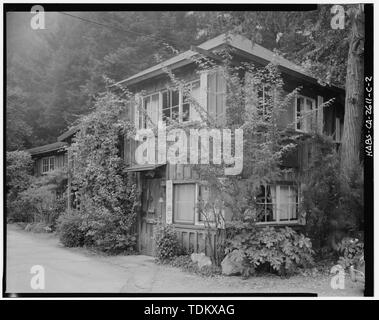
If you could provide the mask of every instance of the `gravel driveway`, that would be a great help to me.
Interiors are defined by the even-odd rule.
[[[6,293],[54,292],[63,293],[179,293],[244,293],[251,292],[255,293],[266,292],[306,292],[317,293],[322,296],[363,296],[363,283],[354,283],[346,278],[344,290],[333,290],[330,286],[330,277],[321,275],[313,277],[297,276],[285,279],[275,276],[254,277],[244,280],[238,277],[204,277],[184,272],[177,268],[155,264],[152,257],[140,255],[126,256],[105,256],[97,254],[82,248],[64,248],[53,234],[37,234],[24,231],[14,225],[7,225],[7,252]],[[43,266],[45,273],[45,288],[35,290],[31,288],[31,268],[35,265]]]

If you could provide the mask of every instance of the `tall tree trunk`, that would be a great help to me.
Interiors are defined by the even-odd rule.
[[[345,87],[346,91],[344,127],[342,142],[342,158],[341,165],[342,173],[348,176],[353,168],[357,166],[361,166],[359,156],[361,148],[361,137],[364,102],[364,26],[364,14],[362,5],[356,5],[356,7],[352,8],[350,13],[351,23],[351,31],[348,58],[346,83]]]

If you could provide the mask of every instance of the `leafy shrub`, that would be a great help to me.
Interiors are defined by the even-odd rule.
[[[34,219],[28,202],[20,198],[20,194],[30,186],[33,178],[31,174],[32,164],[33,163],[29,153],[21,151],[6,152],[6,188],[7,210],[7,222],[30,222]]]
[[[267,227],[263,228],[253,228],[241,230],[227,240],[227,252],[231,252],[236,249],[242,257],[252,269],[256,270],[263,267],[268,266],[276,272],[282,275],[292,273],[300,267],[306,267],[313,264],[313,254],[312,245],[310,239],[288,227],[276,229],[273,227]]]
[[[71,215],[65,215],[63,219],[59,219],[58,228],[60,230],[65,229],[65,223],[69,224],[67,232],[64,230],[59,232],[63,238],[61,242],[65,245],[72,246],[70,241],[65,242],[65,233],[78,233],[75,237],[78,241],[74,240],[75,246],[89,246],[109,254],[117,254],[127,252],[131,252],[135,250],[137,238],[134,229],[136,198],[135,184],[130,184],[124,194],[124,201],[128,208],[124,210],[120,208],[116,210],[111,210],[103,205],[98,205],[89,197],[85,195],[81,197],[80,211],[73,211]]]
[[[12,200],[11,201],[8,197],[7,202],[7,222],[9,223],[18,222],[22,222],[29,223],[33,221],[34,215],[34,209],[32,205],[28,199],[25,199],[18,196],[18,197]]]
[[[58,229],[57,229],[60,241],[64,246],[69,247],[79,247],[84,245],[86,236],[86,230],[83,230],[82,225],[82,219],[79,215],[75,214],[66,214],[58,217]]]
[[[57,185],[53,184],[44,184],[47,183],[40,178],[37,178],[29,188],[20,193],[19,198],[22,202],[25,209],[29,210],[29,214],[33,216],[33,222],[43,222],[48,225],[53,229],[55,229],[56,221],[60,214],[64,213],[67,205],[67,200],[66,193],[59,195],[57,193]]]
[[[341,242],[339,247],[339,251],[343,254],[342,255],[339,259],[338,263],[345,268],[347,268],[351,266],[355,267],[361,263],[364,258],[364,244],[357,239],[346,237]]]
[[[67,199],[65,190],[67,178],[66,171],[62,168],[51,173],[38,177],[30,177],[28,187],[22,190],[19,188],[16,196],[14,197],[10,194],[7,195],[8,209],[7,221],[12,222],[32,222],[36,223],[41,222],[45,224],[50,228],[55,230],[56,221],[59,215],[65,211],[67,203]]]
[[[165,261],[170,260],[179,255],[181,251],[181,247],[175,231],[171,225],[161,226],[158,231],[155,238],[156,245],[156,249],[155,253],[159,261]]]
[[[110,254],[117,254],[125,252],[132,252],[135,248],[137,239],[136,235],[131,229],[131,224],[128,220],[131,216],[120,213],[121,214],[112,213],[108,210],[104,208],[98,208],[91,213],[85,214],[85,219],[82,223],[82,229],[86,229],[86,245],[91,245],[104,252]]]
[[[116,94],[110,92],[99,95],[96,99],[93,112],[82,117],[78,125],[79,130],[69,148],[75,174],[72,178],[72,187],[77,189],[79,195],[76,200],[80,203],[80,214],[83,218],[81,229],[86,230],[85,243],[110,254],[115,254],[134,250],[136,243],[135,227],[137,207],[139,203],[139,194],[135,182],[135,176],[126,171],[126,163],[123,158],[120,148],[123,144],[123,139],[131,136],[134,131],[134,125],[123,116],[129,102],[132,97],[128,95],[119,98]]]
[[[32,166],[33,162],[30,154],[24,151],[15,151],[11,152],[6,152],[6,181],[7,193],[12,194],[12,196],[16,196],[18,192],[20,192],[28,188],[32,178]]]
[[[302,192],[303,197],[302,206],[303,211],[306,212],[306,233],[311,239],[317,253],[323,258],[332,250],[337,251],[339,242],[346,236],[356,237],[359,232],[363,227],[363,177],[359,169],[351,173],[349,177],[341,176],[340,163],[340,157],[335,151],[335,146],[329,139],[321,136],[316,135],[306,143],[311,143],[316,150],[312,152],[313,156],[309,170],[310,174],[307,180],[305,187]]]

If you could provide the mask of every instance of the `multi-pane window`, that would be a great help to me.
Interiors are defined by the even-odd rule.
[[[296,185],[286,185],[271,185],[261,186],[260,191],[256,198],[257,204],[257,220],[260,222],[292,222],[298,220],[298,212],[299,200],[298,189]]]
[[[55,158],[53,155],[52,157],[48,157],[42,158],[42,173],[47,173],[45,172],[53,171],[55,168]]]
[[[182,90],[172,89],[166,90],[162,92],[162,120],[167,122],[168,118],[172,121],[187,122],[192,118],[192,110],[196,109],[194,105],[191,102],[192,99],[199,101],[200,95],[200,82],[201,81],[197,80],[186,84],[186,95]],[[188,94],[192,95],[190,100]]]
[[[267,90],[267,86],[263,85],[262,85],[261,89],[257,91],[258,99],[258,115],[263,116],[263,117],[267,115],[268,94]]]
[[[163,121],[167,121],[168,119],[173,120],[177,120],[179,116],[179,91],[177,90],[168,90],[163,92],[162,93],[162,113]]]
[[[316,117],[314,113],[315,107],[315,100],[304,96],[297,96],[296,99],[296,110],[295,115],[296,117],[295,121],[297,130],[305,132],[310,132],[312,128],[313,124],[313,122]]]
[[[186,183],[184,184],[173,184],[174,194],[173,205],[174,213],[174,223],[194,224],[195,220],[195,216],[196,208],[195,206],[196,202],[196,183]]]

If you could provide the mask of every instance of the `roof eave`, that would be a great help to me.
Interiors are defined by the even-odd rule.
[[[161,68],[135,78],[132,77],[121,81],[115,84],[116,85],[124,84],[125,85],[132,86],[140,83],[144,81],[149,80],[167,73]],[[283,72],[294,77],[307,81],[307,82],[321,86],[315,78],[302,72],[289,68],[279,64],[279,69]],[[246,57],[263,65],[270,63],[271,61],[257,56],[237,48],[233,47],[235,51],[239,56]],[[195,62],[194,60],[188,59],[184,59],[171,65],[164,66],[169,69],[174,70],[183,67]],[[329,86],[325,86],[325,88],[342,94],[345,92],[344,89],[333,85]]]
[[[123,84],[123,85],[127,85],[131,86],[150,79],[166,74],[166,72],[162,69],[164,68],[160,68],[144,75],[142,75],[138,77],[133,77],[120,81],[113,85],[111,86],[115,86]],[[165,66],[167,68],[171,70],[174,70],[191,64],[195,62],[194,61],[189,59],[184,59],[182,60],[177,62],[171,65]]]

